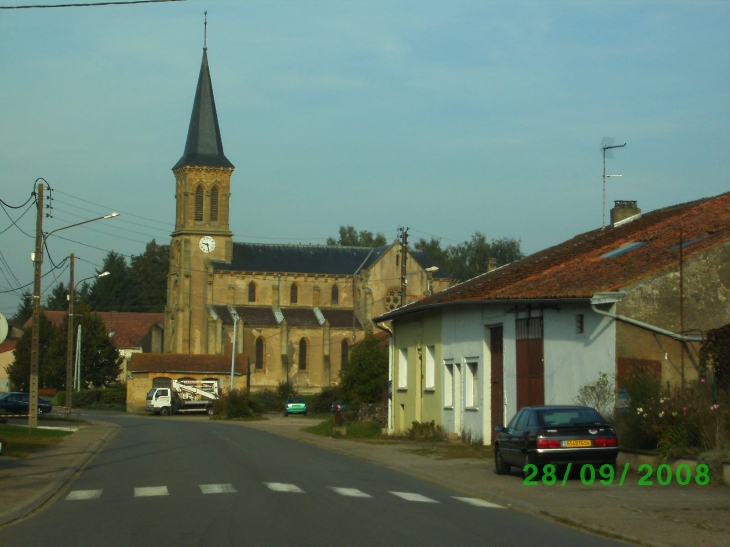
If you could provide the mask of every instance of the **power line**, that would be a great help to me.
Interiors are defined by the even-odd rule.
[[[56,192],[71,198],[76,199],[85,203],[99,207],[100,207],[106,210],[116,210],[122,213],[126,216],[137,218],[156,223],[161,224],[169,228],[172,224],[168,222],[165,222],[137,215],[111,207],[93,202],[61,191],[56,189]]]
[[[0,9],[5,9],[9,10],[16,9],[33,9],[56,8],[87,7],[97,7],[115,5],[128,5],[154,3],[171,2],[186,1],[184,0],[130,0],[128,1],[113,1],[94,3],[80,3],[68,4],[46,5],[30,5],[8,6],[0,7]]]

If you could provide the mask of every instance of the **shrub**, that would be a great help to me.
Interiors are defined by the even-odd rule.
[[[586,384],[579,389],[577,397],[575,399],[576,404],[593,407],[606,419],[610,419],[613,413],[614,399],[614,388],[606,372],[600,372],[598,379],[594,382]]]
[[[227,392],[218,399],[214,401],[213,406],[214,414],[227,419],[253,417],[253,412],[249,404],[249,398],[245,388],[241,388]]]
[[[319,393],[315,394],[312,398],[311,403],[308,407],[312,413],[327,413],[331,411],[332,403],[341,398],[338,388],[325,388]]]
[[[297,396],[298,392],[291,382],[287,381],[280,381],[276,389],[276,393],[282,405],[288,397]]]
[[[411,428],[407,431],[407,438],[414,440],[444,440],[446,436],[441,425],[436,425],[434,421],[426,422],[420,422],[414,421]]]
[[[283,401],[274,389],[267,388],[253,393],[252,392],[250,397],[251,401],[251,405],[254,410],[259,413],[270,412],[279,412],[283,410]]]

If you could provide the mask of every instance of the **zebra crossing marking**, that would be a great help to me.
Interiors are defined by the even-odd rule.
[[[476,498],[462,497],[453,496],[454,499],[479,507],[504,509],[506,507],[480,499]]]
[[[76,490],[70,492],[66,498],[66,500],[72,501],[75,500],[80,500],[99,499],[102,493],[102,490]]]
[[[428,503],[441,503],[420,494],[404,492],[399,492],[391,491],[390,493],[403,499],[410,501]]]
[[[236,493],[237,491],[230,483],[228,484],[214,484],[198,485],[203,494],[209,494],[232,493]]]
[[[352,497],[368,498],[372,498],[372,496],[360,490],[352,488],[328,487],[335,492],[343,496]]]
[[[160,486],[158,487],[139,487],[135,488],[134,497],[144,497],[165,496],[170,495],[166,486]]]
[[[306,493],[297,486],[293,484],[281,483],[265,483],[270,490],[278,492],[301,493]]]

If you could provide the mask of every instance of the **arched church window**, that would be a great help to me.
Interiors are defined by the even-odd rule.
[[[264,341],[262,337],[257,337],[255,344],[255,368],[258,370],[262,370],[264,367]]]
[[[349,344],[347,339],[343,339],[341,343],[341,369],[343,370],[346,368],[349,356]]]
[[[307,364],[307,343],[305,339],[306,338],[302,338],[299,343],[299,370],[306,370]]]
[[[292,283],[290,291],[290,303],[295,305],[298,301],[298,288],[296,284]]]
[[[218,222],[218,203],[219,191],[217,187],[215,187],[211,190],[210,203],[210,221],[214,222]]]
[[[256,300],[256,285],[252,280],[249,284],[248,289],[248,301],[251,302],[255,302]]]
[[[203,221],[203,190],[202,186],[198,186],[195,191],[195,221]]]
[[[339,290],[337,285],[332,286],[331,300],[331,304],[334,305],[338,305],[339,303]]]

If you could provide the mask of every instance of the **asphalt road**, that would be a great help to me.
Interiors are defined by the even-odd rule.
[[[94,416],[121,424],[118,433],[90,462],[51,505],[27,519],[0,531],[1,546],[161,546],[317,546],[336,545],[499,546],[537,545],[541,547],[616,546],[624,544],[585,533],[509,509],[496,507],[465,494],[372,464],[242,426],[190,417]]]

